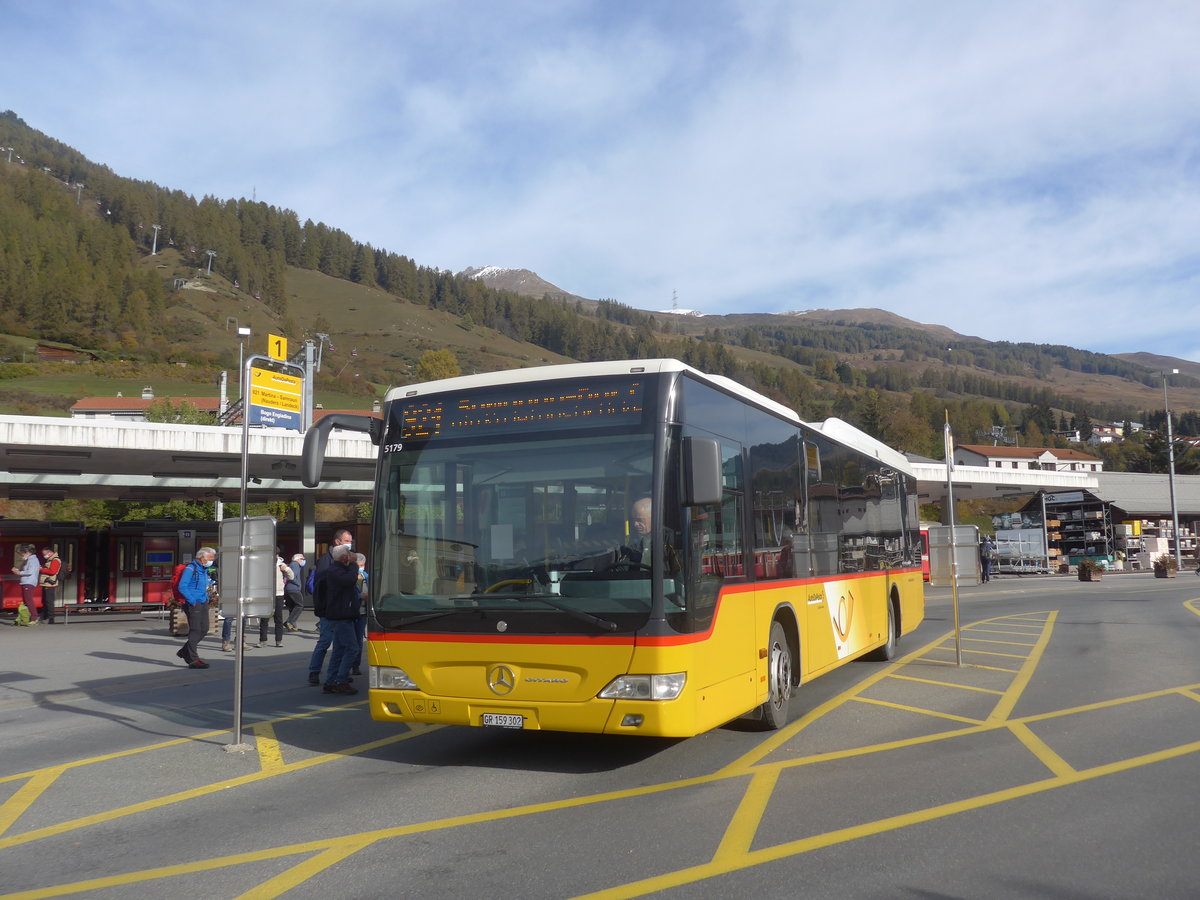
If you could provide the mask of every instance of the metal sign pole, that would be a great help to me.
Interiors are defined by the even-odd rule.
[[[947,411],[944,438],[946,463],[948,520],[950,541],[952,600],[955,642],[956,666],[962,665],[961,637],[959,615],[957,550],[954,498],[952,484],[953,462],[953,438]]]
[[[242,416],[241,477],[240,494],[240,521],[238,599],[238,617],[235,630],[236,643],[235,656],[233,712],[233,742],[225,748],[230,751],[244,751],[251,748],[242,739],[243,712],[244,658],[245,637],[244,631],[246,591],[248,584],[248,556],[246,542],[248,474],[249,407],[243,395]],[[256,357],[252,355],[245,360],[242,375],[242,385],[249,385],[251,364]]]

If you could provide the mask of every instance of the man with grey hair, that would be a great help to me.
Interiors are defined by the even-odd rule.
[[[318,574],[314,587],[314,612],[324,620],[323,625],[331,640],[332,650],[327,678],[323,688],[325,693],[353,695],[358,692],[350,682],[349,671],[354,661],[355,623],[363,597],[359,582],[359,569],[353,549],[345,543],[331,547],[332,563]]]
[[[209,547],[202,547],[196,552],[193,560],[180,575],[178,582],[179,591],[189,626],[188,639],[176,654],[191,668],[208,668],[209,664],[199,658],[197,648],[200,641],[208,632],[210,620],[209,609],[209,600],[215,589],[215,584],[208,574],[208,568],[216,558],[216,551]]]

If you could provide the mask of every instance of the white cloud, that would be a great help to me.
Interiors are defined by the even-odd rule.
[[[122,173],[198,194],[258,197],[434,267],[528,266],[569,291],[661,310],[677,290],[682,305],[712,312],[868,305],[994,339],[1058,342],[1113,352],[1139,349],[1194,358],[1200,222],[1200,67],[1195,65],[1200,8],[1190,2],[824,4],[747,0],[688,5],[593,2],[484,4],[471,2],[229,3],[155,8],[112,0],[80,6],[67,29],[55,9],[29,0],[12,4],[10,72],[46,72],[46,78],[9,78],[6,103],[28,122]]]

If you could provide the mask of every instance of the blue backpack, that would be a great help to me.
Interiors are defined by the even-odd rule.
[[[306,592],[310,595],[314,594],[316,569],[315,566],[310,570],[306,583]]]

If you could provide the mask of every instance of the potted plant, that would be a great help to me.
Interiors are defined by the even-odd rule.
[[[1077,567],[1078,579],[1081,581],[1098,581],[1102,579],[1103,569],[1098,563],[1088,559],[1081,559]]]
[[[1177,574],[1177,561],[1173,554],[1165,553],[1154,558],[1153,563],[1153,568],[1155,577],[1160,578],[1174,578]]]

